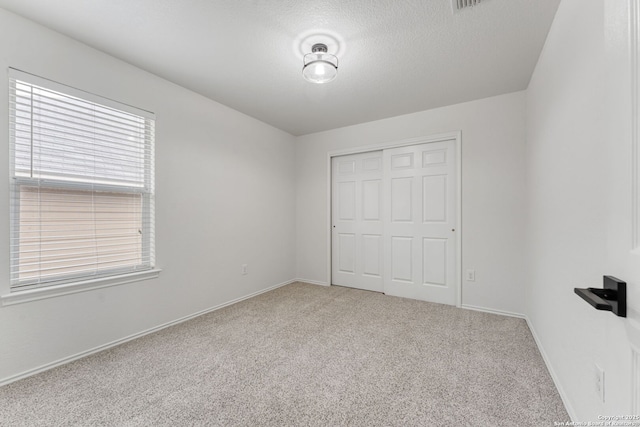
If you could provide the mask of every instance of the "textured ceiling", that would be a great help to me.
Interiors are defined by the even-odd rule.
[[[560,0],[485,0],[476,7],[452,13],[451,0],[52,0],[0,0],[0,7],[21,15],[295,135],[305,134],[526,89]],[[330,53],[336,53],[340,60],[337,80],[325,85],[308,84],[301,76],[302,52],[314,42],[327,40]]]

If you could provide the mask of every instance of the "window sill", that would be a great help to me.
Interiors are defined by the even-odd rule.
[[[0,300],[1,306],[6,306],[24,303],[49,298],[109,287],[145,280],[157,278],[162,269],[154,269],[144,271],[108,277],[99,278],[72,283],[29,290],[19,291],[0,296]]]

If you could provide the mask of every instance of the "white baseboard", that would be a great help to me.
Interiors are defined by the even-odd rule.
[[[517,313],[487,308],[470,305],[462,304],[460,308],[476,311],[483,312],[500,315],[512,317],[525,319],[526,317],[525,315]]]
[[[569,401],[568,397],[561,384],[559,378],[555,372],[548,356],[531,322],[526,315],[525,319],[543,359],[555,385],[558,391],[569,416],[574,423],[577,419],[575,412]]]
[[[88,350],[46,364],[0,380],[0,386],[2,386],[71,362],[102,351],[141,337],[195,318],[200,316],[223,308],[270,291],[289,284],[299,281],[298,279],[293,279],[247,295],[192,314],[128,336]]]
[[[330,284],[329,283],[311,280],[299,278],[298,278],[294,281],[310,284],[324,286],[330,286]]]

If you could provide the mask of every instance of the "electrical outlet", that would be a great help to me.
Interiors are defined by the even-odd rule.
[[[468,269],[466,272],[466,280],[469,281],[475,281],[475,270],[471,269]]]
[[[243,264],[241,267],[241,274],[243,275],[247,275],[248,273],[248,266],[247,264]]]
[[[600,402],[603,403],[605,402],[605,375],[603,369],[596,364],[595,365],[594,375],[595,385],[595,389],[598,395]]]

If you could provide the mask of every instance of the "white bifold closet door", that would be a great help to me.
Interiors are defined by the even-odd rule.
[[[453,305],[456,303],[456,241],[455,237],[456,211],[456,163],[455,140],[388,149],[367,153],[332,158],[332,284],[382,292],[392,295]]]
[[[382,150],[360,154],[332,158],[332,284],[380,292],[383,290],[382,197],[383,184],[382,179]]]

